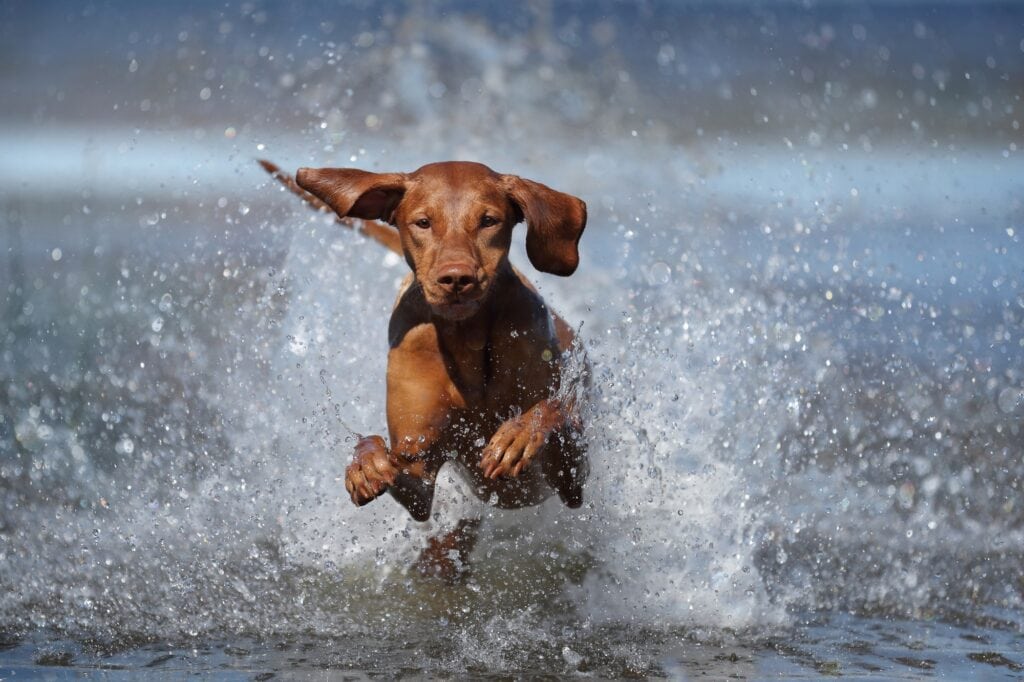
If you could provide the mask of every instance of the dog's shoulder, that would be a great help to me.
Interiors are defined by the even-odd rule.
[[[388,329],[389,346],[392,350],[401,348],[412,351],[436,348],[436,331],[430,323],[430,309],[425,299],[421,288],[416,282],[411,272],[403,282],[393,307]]]

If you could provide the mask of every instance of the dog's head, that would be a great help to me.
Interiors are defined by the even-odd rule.
[[[465,319],[475,314],[487,296],[496,275],[506,266],[513,227],[525,219],[527,226],[526,249],[531,263],[540,271],[566,276],[575,272],[579,259],[577,246],[586,224],[586,206],[580,199],[517,176],[498,174],[482,164],[466,162],[446,162],[427,165],[411,173],[375,173],[354,169],[299,169],[295,178],[299,186],[326,202],[339,216],[384,221],[398,227],[405,256],[422,287],[427,302],[438,315],[451,319]]]

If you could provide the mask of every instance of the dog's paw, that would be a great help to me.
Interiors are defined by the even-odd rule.
[[[509,420],[500,426],[484,449],[480,464],[485,477],[493,479],[503,476],[514,478],[527,466],[547,442],[558,423],[560,414],[558,410],[545,401],[535,406],[522,415]]]
[[[380,436],[375,435],[362,438],[356,445],[352,461],[346,469],[345,486],[354,504],[361,506],[381,495],[395,480],[399,470],[390,461],[386,444]]]

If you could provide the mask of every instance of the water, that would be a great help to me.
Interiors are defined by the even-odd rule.
[[[887,4],[848,7],[547,5],[480,11],[464,5],[295,9],[273,3],[89,9],[71,5],[4,9],[5,102],[0,339],[0,670],[25,675],[131,677],[199,672],[227,677],[382,675],[761,677],[997,677],[1020,675],[1024,648],[1021,417],[1024,300],[1020,145],[1021,14],[1014,6]],[[479,160],[583,197],[591,210],[579,272],[568,280],[530,273],[548,301],[581,331],[596,372],[587,431],[593,473],[581,511],[548,505],[509,513],[480,506],[450,477],[431,523],[415,524],[387,498],[356,510],[340,482],[355,431],[384,433],[385,325],[405,263],[297,205],[252,162],[259,155],[289,166],[332,164],[402,171],[443,157]],[[469,583],[449,588],[406,571],[428,534],[480,510],[486,518]],[[512,261],[528,263],[517,240]]]

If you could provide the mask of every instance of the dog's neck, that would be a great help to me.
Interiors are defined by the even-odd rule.
[[[503,302],[500,297],[494,296],[493,291],[507,291],[508,282],[494,281],[489,294],[473,316],[460,320],[453,320],[432,314],[431,321],[436,329],[438,340],[452,379],[469,403],[482,402],[489,375],[491,333]],[[495,276],[496,280],[511,278],[515,281],[516,277],[510,267],[499,269]]]

